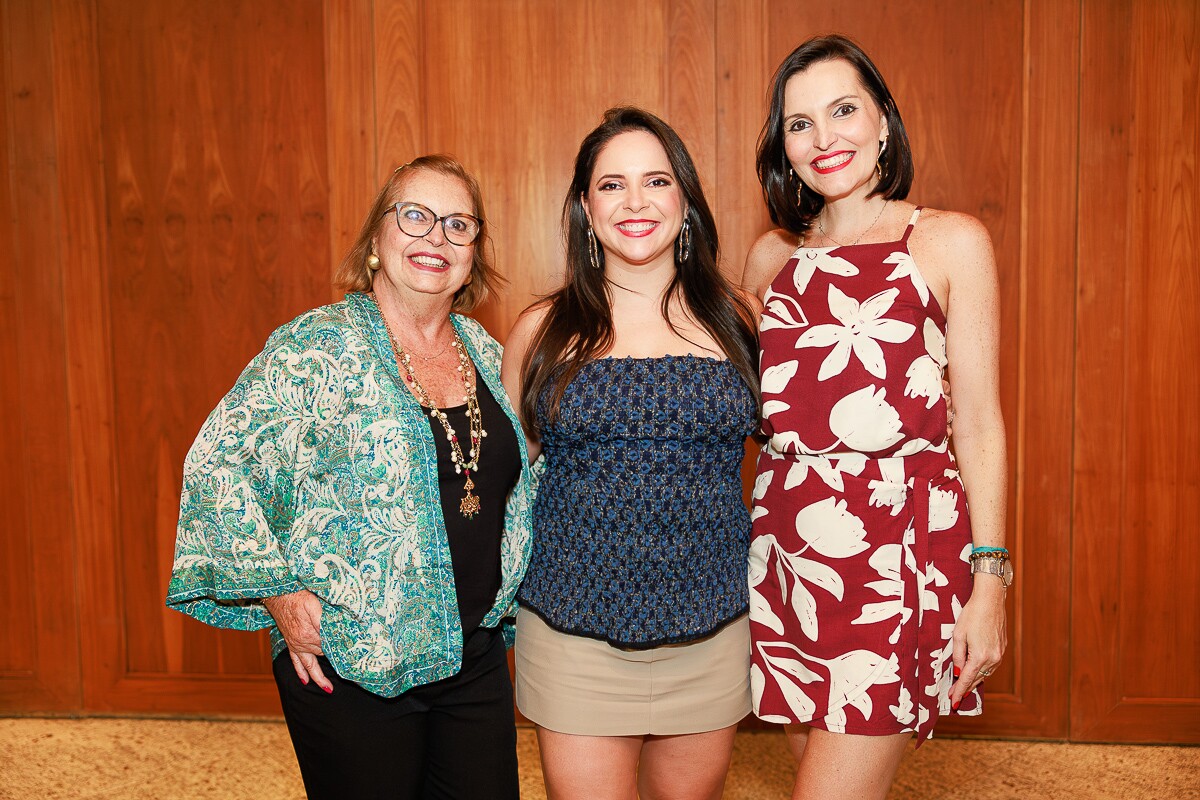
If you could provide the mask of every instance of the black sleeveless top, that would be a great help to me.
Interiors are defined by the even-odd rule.
[[[466,476],[456,472],[451,457],[451,447],[442,424],[429,416],[429,408],[424,408],[436,442],[441,507],[448,538],[464,642],[473,633],[494,603],[502,582],[500,553],[504,526],[506,501],[520,474],[520,452],[514,428],[480,376],[476,372],[476,384],[483,428],[487,434],[483,441],[477,472],[471,473],[475,485],[471,492],[480,498],[481,508],[473,519],[468,519],[460,512],[460,503],[465,494]],[[443,409],[462,444],[469,441],[469,423],[466,404]],[[465,457],[469,452],[468,446],[463,448]]]

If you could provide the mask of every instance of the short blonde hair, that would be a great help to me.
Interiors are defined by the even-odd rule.
[[[489,294],[499,289],[504,281],[496,271],[489,257],[492,250],[480,187],[476,179],[461,163],[451,156],[438,154],[419,157],[396,169],[384,184],[372,204],[354,244],[337,269],[334,281],[338,287],[348,292],[366,292],[371,290],[374,273],[367,265],[367,259],[372,251],[372,242],[380,233],[387,212],[400,198],[408,178],[419,170],[427,170],[460,180],[466,188],[473,204],[472,214],[481,221],[480,233],[473,245],[474,249],[469,282],[455,293],[452,309],[457,312],[468,313],[478,306]]]

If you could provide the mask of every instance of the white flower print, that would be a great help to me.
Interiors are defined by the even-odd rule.
[[[958,494],[953,489],[947,490],[932,488],[929,504],[929,527],[931,533],[950,529],[957,523],[959,516],[957,506]]]
[[[766,576],[768,559],[771,551],[777,547],[774,535],[768,534],[755,538],[751,545],[748,560],[748,580],[750,600],[750,618],[756,622],[766,626],[779,635],[784,635],[785,631],[783,623],[771,607],[769,601],[757,588]]]
[[[764,420],[770,417],[772,414],[785,411],[791,408],[790,404],[782,401],[774,400],[764,401],[762,408],[762,416]]]
[[[860,709],[865,719],[870,719],[873,712],[873,705],[868,692],[863,688],[866,683],[877,686],[899,682],[897,654],[892,653],[886,658],[870,650],[860,649],[851,651],[829,660],[816,660],[828,667],[830,674],[829,705],[832,710],[848,705]]]
[[[903,509],[907,496],[908,488],[905,482],[903,460],[895,458],[885,458],[877,460],[881,476],[881,480],[871,480],[868,485],[872,492],[869,502],[872,507],[890,506],[890,516],[896,516]]]
[[[911,694],[905,686],[901,685],[897,705],[890,706],[889,709],[897,721],[902,725],[910,727],[917,717],[913,713],[914,706],[912,702]]]
[[[785,391],[788,384],[795,375],[798,368],[798,360],[792,360],[770,367],[763,371],[761,383],[761,391],[764,395],[771,394],[779,394]]]
[[[886,402],[886,390],[870,385],[848,395],[837,402],[831,410],[829,421],[830,430],[848,447],[861,453],[868,453],[880,451],[901,440],[901,418],[896,409]]]
[[[929,356],[920,356],[911,363],[905,374],[908,379],[904,392],[905,396],[915,399],[919,397],[925,398],[925,405],[927,409],[931,409],[942,396],[941,386],[942,370]]]
[[[864,585],[888,599],[875,603],[864,604],[859,617],[850,624],[870,624],[894,617],[898,617],[895,629],[889,634],[889,643],[894,645],[898,642],[902,626],[912,616],[912,610],[903,604],[903,580],[900,570],[900,561],[903,556],[900,545],[891,544],[879,546],[870,556],[869,564],[881,576],[880,580],[868,582]]]
[[[762,473],[756,477],[755,484],[752,496],[754,502],[751,514],[751,520],[753,521],[768,514],[768,509],[757,502],[764,498],[774,473],[773,469]]]
[[[793,282],[795,287],[800,295],[804,294],[812,277],[818,270],[832,275],[847,276],[857,275],[859,271],[857,266],[843,258],[831,255],[828,250],[820,250],[806,249],[797,252],[794,257],[797,262],[793,275]]]
[[[761,642],[758,646],[763,662],[772,675],[795,719],[810,719],[815,711],[815,703],[800,686],[824,681],[820,675],[810,670],[801,659],[780,653],[769,652],[768,647],[791,651],[802,658],[809,658],[796,646],[788,642]],[[762,673],[755,675],[752,668],[751,681],[755,698],[761,698],[764,682]],[[792,721],[784,718],[784,722]]]
[[[756,586],[766,577],[771,555],[775,554],[775,575],[782,602],[789,602],[804,634],[814,641],[819,638],[815,599],[807,587],[806,582],[814,584],[831,594],[838,601],[842,600],[844,591],[842,579],[835,569],[820,562],[807,559],[800,553],[792,553],[781,546],[773,535],[768,534],[756,538],[751,547],[751,566],[748,579],[752,588]],[[774,629],[774,625],[769,621],[763,623]],[[783,634],[781,622],[779,633]],[[773,617],[774,612],[768,610]]]
[[[919,357],[912,362],[905,373],[908,380],[904,394],[910,398],[926,397],[926,408],[932,408],[938,400],[942,398],[942,378],[943,370],[947,363],[945,348],[945,338],[938,326],[929,318],[925,318],[923,332],[927,354]]]
[[[882,261],[886,264],[895,264],[896,268],[887,277],[887,281],[894,281],[899,279],[908,278],[917,292],[923,304],[928,304],[929,296],[929,290],[927,285],[916,266],[911,254],[907,252],[897,251],[892,253]]]
[[[847,500],[831,497],[806,506],[796,516],[796,531],[816,552],[828,558],[847,558],[867,550],[869,546],[865,540],[866,531],[862,521],[847,509]]]
[[[760,331],[776,329],[791,329],[807,327],[809,323],[798,300],[788,295],[781,295],[769,289],[764,298],[764,308],[760,324]]]
[[[846,368],[852,351],[868,372],[880,379],[886,378],[887,370],[883,352],[876,340],[894,343],[906,342],[915,332],[915,326],[899,320],[882,318],[899,294],[899,289],[892,288],[872,296],[861,304],[843,293],[835,286],[829,285],[828,300],[830,312],[842,324],[827,324],[814,326],[801,335],[797,341],[797,347],[834,347],[823,362],[818,373],[818,380],[822,381],[839,374]]]
[[[847,473],[857,477],[865,467],[865,458],[855,456],[841,457],[816,456],[799,460],[791,466],[785,479],[784,489],[789,490],[801,484],[807,476],[810,469],[818,475],[826,485],[840,492],[845,490],[842,474]]]

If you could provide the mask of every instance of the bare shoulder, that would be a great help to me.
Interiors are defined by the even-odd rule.
[[[946,245],[975,248],[982,246],[991,247],[990,236],[985,226],[974,216],[960,212],[926,208],[922,210],[920,218],[910,238],[914,245],[932,244],[942,246]]]
[[[745,289],[760,299],[776,275],[798,247],[796,236],[781,228],[776,228],[761,235],[750,248],[743,273],[742,284]]]
[[[914,229],[910,239],[910,246],[919,262],[935,265],[948,274],[965,268],[971,270],[990,267],[994,261],[993,251],[990,234],[982,222],[970,214],[936,209],[923,209],[918,223]]]
[[[543,299],[527,307],[518,317],[509,333],[506,343],[506,347],[515,347],[523,350],[541,325],[550,307],[550,300]]]

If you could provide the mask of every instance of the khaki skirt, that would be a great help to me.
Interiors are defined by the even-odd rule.
[[[749,622],[746,616],[739,617],[709,637],[693,642],[637,651],[620,650],[602,641],[555,631],[533,612],[523,609],[518,612],[515,650],[516,700],[520,712],[539,726],[561,733],[592,736],[675,735],[717,730],[737,723],[750,712],[749,664],[750,658]]]

